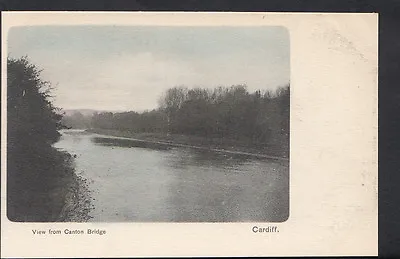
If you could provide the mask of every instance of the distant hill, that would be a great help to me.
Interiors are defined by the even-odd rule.
[[[66,109],[62,111],[66,113],[65,114],[66,116],[70,116],[76,113],[80,113],[85,116],[92,116],[94,113],[99,112],[99,113],[104,111],[100,111],[91,109]]]
[[[122,111],[108,111],[104,110],[84,109],[64,109],[61,111],[65,114],[64,115],[61,121],[62,125],[63,125],[68,128],[81,129],[86,129],[91,127],[92,122],[92,118],[95,113],[111,112],[116,113]]]
[[[86,117],[87,116],[91,117],[93,114],[97,112],[97,113],[110,112],[115,113],[124,112],[126,111],[114,110],[103,110],[85,109],[63,109],[62,112],[64,112],[66,116],[71,116],[76,113],[80,113],[84,116]]]

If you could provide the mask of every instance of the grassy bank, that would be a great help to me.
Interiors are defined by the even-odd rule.
[[[68,153],[60,152],[53,148],[49,148],[40,146],[21,148],[23,147],[8,147],[7,182],[7,215],[10,220],[21,222],[40,222],[57,221],[70,186],[74,184],[73,181],[74,170],[72,164],[72,158]]]
[[[71,212],[83,214],[81,218],[86,219],[84,215],[89,211],[78,212],[83,210],[76,206],[66,206],[67,203],[71,203],[78,204],[81,199],[84,182],[81,178],[76,175],[74,167],[74,159],[69,153],[60,151],[52,147],[51,148],[35,147],[36,153],[33,148],[25,150],[13,150],[8,154],[7,203],[7,216],[11,221],[22,222],[44,222],[67,221],[70,216]]]
[[[130,131],[111,130],[103,129],[92,129],[94,128],[86,130],[89,132],[119,137],[133,138],[143,140],[149,141],[164,142],[172,144],[193,146],[217,150],[222,150],[255,154],[288,159],[288,148],[281,145],[268,145],[270,146],[262,145],[259,146],[246,142],[228,139],[216,138],[208,138],[197,136],[192,136],[175,134],[155,133],[138,133]]]

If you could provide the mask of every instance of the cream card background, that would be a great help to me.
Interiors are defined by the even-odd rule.
[[[286,27],[290,34],[291,58],[291,108],[290,191],[290,216],[287,222],[277,224],[259,223],[36,223],[15,223],[8,221],[5,215],[6,179],[5,165],[6,117],[2,115],[2,168],[1,177],[2,257],[52,257],[159,256],[219,256],[314,255],[377,255],[378,208],[377,131],[377,62],[378,14],[280,13],[148,13],[54,12],[2,12],[2,51],[7,54],[7,31],[11,26],[60,24],[76,25],[83,24],[102,24],[196,26],[259,26],[278,25]],[[83,235],[79,236],[33,236],[31,229],[68,228],[104,228],[108,234],[100,236]],[[5,115],[6,107],[6,54],[2,58],[2,110]],[[261,226],[278,225],[280,233],[254,233],[250,230],[254,225]]]

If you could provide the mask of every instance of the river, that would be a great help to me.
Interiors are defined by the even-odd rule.
[[[289,212],[289,163],[250,156],[161,145],[145,145],[139,142],[126,139],[90,133],[78,130],[64,130],[60,140],[54,146],[75,155],[75,165],[77,174],[87,179],[88,187],[91,191],[93,209],[90,213],[92,222],[255,222],[281,222],[287,219]]]

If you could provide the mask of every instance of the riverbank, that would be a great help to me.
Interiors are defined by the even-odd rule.
[[[9,149],[8,157],[7,208],[7,215],[9,220],[17,222],[46,222],[69,221],[84,221],[88,219],[88,211],[87,206],[90,205],[89,191],[84,180],[76,174],[75,170],[74,157],[69,153],[53,147],[37,145],[31,148],[19,149]],[[86,201],[86,207],[79,204]],[[26,163],[22,163],[18,161],[26,161]]]
[[[69,153],[63,152],[65,156],[65,166],[71,170],[68,178],[64,180],[64,183],[60,189],[61,190],[54,190],[53,194],[57,195],[58,191],[62,193],[61,203],[62,207],[59,212],[55,221],[62,222],[87,222],[90,218],[89,213],[93,208],[91,201],[90,190],[88,187],[87,180],[82,177],[76,173],[73,156]]]
[[[57,222],[84,222],[88,221],[91,217],[88,213],[94,208],[91,204],[90,191],[87,185],[86,180],[79,176],[74,176],[73,183],[69,186],[68,191],[65,197],[64,201],[64,205],[58,217]]]
[[[86,130],[87,132],[117,137],[130,138],[141,141],[151,142],[155,143],[181,147],[186,147],[211,150],[218,152],[222,152],[247,155],[252,155],[260,157],[264,157],[274,159],[288,161],[288,152],[287,148],[274,146],[260,146],[256,147],[253,145],[249,145],[249,143],[225,139],[217,138],[210,139],[197,136],[191,136],[175,134],[151,133],[137,133],[128,131],[124,131],[100,129],[92,129],[94,128]]]

